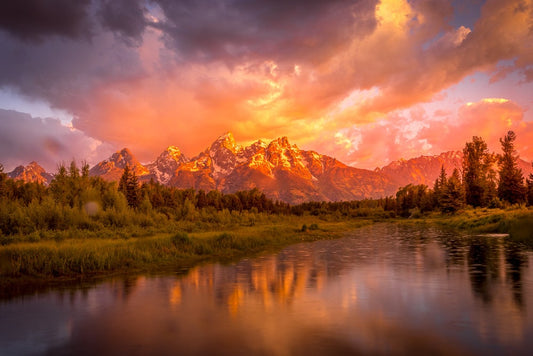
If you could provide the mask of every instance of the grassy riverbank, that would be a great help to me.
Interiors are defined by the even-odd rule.
[[[448,214],[434,213],[414,219],[400,220],[406,223],[417,222],[436,224],[443,227],[476,233],[504,233],[509,234],[512,240],[523,243],[530,247],[533,247],[533,209],[515,207],[507,209],[496,209],[480,208],[474,209],[470,208],[458,211],[456,214],[450,215]]]
[[[278,249],[293,243],[341,237],[346,231],[371,223],[371,220],[358,220],[329,222],[312,217],[296,217],[292,216],[269,223],[265,222],[252,226],[240,226],[229,229],[188,233],[181,231],[143,235],[136,237],[127,236],[123,238],[87,238],[82,236],[61,240],[42,240],[35,242],[26,242],[14,243],[0,247],[0,278],[36,277],[40,278],[92,276],[114,272],[128,271],[146,271],[194,264],[204,260],[219,260],[236,258],[264,251]]]
[[[228,260],[251,255],[264,251],[273,251],[294,243],[342,237],[350,230],[379,221],[433,224],[464,231],[491,233],[509,233],[512,239],[533,247],[533,209],[465,209],[453,215],[434,213],[407,219],[386,219],[369,216],[365,218],[342,218],[331,216],[266,216],[251,224],[206,225],[202,228],[179,224],[158,230],[153,227],[131,231],[126,228],[116,230],[107,237],[103,232],[96,234],[83,231],[49,232],[38,239],[23,239],[0,247],[0,279],[38,278],[45,279],[83,278],[125,272],[153,271],[191,266],[202,261]]]

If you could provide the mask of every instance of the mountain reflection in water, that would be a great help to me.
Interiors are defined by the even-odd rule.
[[[430,228],[380,224],[354,231],[345,239],[294,245],[278,253],[243,260],[230,265],[212,264],[193,268],[184,275],[167,276],[134,276],[108,281],[86,288],[59,289],[0,301],[0,354],[109,354],[254,355],[437,354],[526,354],[533,346],[532,284],[531,253],[497,235],[471,236]]]

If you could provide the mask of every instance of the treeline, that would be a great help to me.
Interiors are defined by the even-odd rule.
[[[362,216],[383,217],[419,217],[424,213],[432,211],[440,211],[444,213],[454,213],[467,206],[477,207],[500,208],[516,204],[533,205],[533,173],[525,179],[521,170],[518,166],[519,157],[514,147],[516,136],[513,131],[509,131],[500,141],[502,149],[502,154],[489,153],[487,145],[481,137],[474,136],[471,142],[467,142],[463,150],[463,163],[461,171],[456,168],[449,177],[443,167],[432,188],[425,185],[408,185],[399,189],[395,197],[389,197],[381,199],[346,202],[309,202],[292,208],[293,213],[302,214],[307,211],[314,215],[331,214],[352,217]]]
[[[256,220],[270,214],[290,214],[290,205],[269,199],[257,189],[229,194],[224,194],[217,191],[206,192],[189,189],[183,190],[165,186],[152,181],[140,185],[132,170],[126,168],[120,182],[108,182],[99,177],[89,176],[89,166],[84,163],[80,169],[74,161],[68,168],[62,164],[48,187],[41,184],[12,180],[0,169],[0,236],[23,236],[29,240],[49,237],[55,231],[70,231],[74,233],[78,230],[92,231],[96,234],[113,234],[117,228],[145,228],[166,226],[170,229],[176,226],[172,223],[184,221],[200,224],[248,224],[253,225]],[[12,238],[4,238],[0,242],[13,242]]]

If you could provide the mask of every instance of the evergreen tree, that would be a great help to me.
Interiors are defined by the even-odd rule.
[[[459,171],[455,168],[451,177],[447,181],[444,187],[441,199],[440,204],[441,211],[449,213],[453,213],[460,209],[463,205],[464,199],[464,193],[460,175]]]
[[[85,161],[82,162],[81,176],[84,178],[88,178],[89,176],[89,164]]]
[[[524,185],[524,180],[522,172],[518,165],[518,156],[513,145],[517,135],[513,131],[509,131],[506,136],[500,139],[502,147],[503,154],[499,156],[499,171],[498,190],[497,188],[499,198],[512,204],[524,202],[525,198],[526,189]]]
[[[63,163],[58,166],[57,172],[50,184],[49,188],[55,201],[61,205],[65,205],[69,204],[68,191],[68,173]]]
[[[140,200],[140,189],[137,177],[134,171],[130,168],[127,164],[122,175],[119,182],[118,190],[125,196],[129,206],[135,208],[139,206]]]
[[[81,185],[80,172],[77,166],[75,161],[73,160],[70,165],[69,170],[68,179],[67,177],[68,185],[68,192],[67,196],[68,202],[71,207],[77,206],[81,206],[82,202],[81,203],[80,197],[82,189]]]
[[[494,158],[488,151],[487,145],[481,137],[474,136],[472,142],[467,142],[463,151],[463,179],[466,203],[475,207],[480,206],[487,206],[491,201],[495,195],[495,186],[494,179],[495,173],[492,167],[494,162]]]
[[[73,180],[77,180],[80,176],[80,172],[77,166],[75,161],[73,160],[70,165],[69,170],[69,177],[73,179]]]
[[[197,201],[196,205],[198,209],[201,209],[207,206],[208,204],[208,203],[205,192],[204,190],[199,190],[197,196]]]
[[[443,196],[447,183],[447,177],[446,172],[444,168],[444,165],[441,166],[441,171],[438,178],[436,180],[433,188],[435,205],[437,206],[441,206]]]
[[[127,196],[127,191],[128,181],[130,180],[131,174],[130,170],[129,165],[125,165],[127,166],[125,167],[122,175],[119,181],[118,190],[120,192],[124,194],[124,196]]]
[[[136,208],[139,206],[140,202],[140,190],[137,176],[133,170],[127,183],[127,193],[126,197],[128,202],[128,206]]]

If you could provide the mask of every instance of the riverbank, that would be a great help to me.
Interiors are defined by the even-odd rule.
[[[435,224],[442,227],[475,233],[500,233],[509,234],[509,238],[517,242],[523,243],[533,249],[533,209],[523,208],[496,209],[480,208],[473,209],[468,208],[459,211],[453,215],[437,213],[433,213],[429,215],[413,219],[404,219],[399,221],[406,223],[424,223]]]
[[[261,220],[251,225],[231,225],[219,227],[213,226],[187,233],[181,229],[154,232],[149,229],[131,234],[116,232],[107,238],[100,235],[79,233],[67,239],[42,239],[32,242],[16,242],[0,247],[0,278],[2,282],[24,280],[62,280],[87,279],[114,274],[180,269],[183,265],[189,267],[204,261],[228,261],[267,251],[275,251],[294,243],[339,238],[351,230],[378,221],[412,224],[435,224],[443,227],[478,233],[508,233],[512,239],[533,248],[533,209],[465,209],[454,215],[433,213],[429,215],[406,219],[358,218],[345,219],[328,216],[285,216]]]
[[[342,237],[348,231],[373,222],[367,219],[328,222],[314,217],[290,217],[270,223],[265,222],[252,226],[240,226],[229,229],[188,233],[181,231],[170,233],[157,233],[146,236],[118,238],[87,238],[83,236],[62,240],[51,240],[15,243],[0,247],[0,278],[5,279],[35,278],[40,279],[62,279],[89,278],[105,274],[127,272],[144,272],[159,269],[170,269],[193,265],[203,261],[212,261],[229,260],[266,251],[277,250],[290,244]]]

